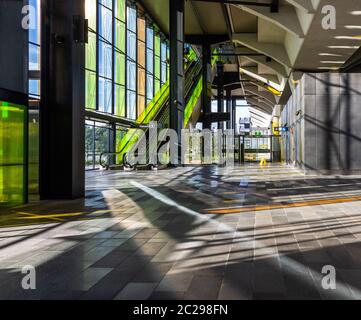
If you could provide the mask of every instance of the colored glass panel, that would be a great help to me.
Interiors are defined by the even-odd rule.
[[[116,37],[115,42],[115,47],[119,50],[124,53],[125,51],[125,36],[126,32],[125,29],[125,25],[123,22],[117,21],[116,20],[115,37]]]
[[[115,52],[115,82],[118,84],[125,85],[125,55],[117,52]]]
[[[138,94],[144,96],[145,94],[145,70],[140,68],[138,68],[138,80],[137,78],[138,84]]]
[[[89,37],[88,44],[86,44],[86,68],[90,70],[95,71],[96,69],[96,35],[97,34],[89,32]]]
[[[103,112],[110,113],[112,112],[112,81],[103,78],[99,78],[99,110]]]
[[[99,22],[99,34],[103,39],[104,40],[110,43],[112,43],[112,11],[108,8],[102,5],[100,5]]]
[[[113,49],[112,51],[112,46],[100,40],[99,45],[99,75],[103,77],[110,78],[112,77],[112,55]]]
[[[157,79],[160,79],[160,58],[159,56],[155,56],[154,61],[154,74]]]
[[[26,143],[25,125],[26,117],[26,109],[22,106],[0,101],[0,206],[11,206],[21,204],[26,201],[26,194],[27,190],[26,186],[27,182],[25,178],[25,165],[26,155],[25,151]]]
[[[137,34],[139,40],[145,42],[145,32],[146,28],[145,30],[146,23],[144,19],[140,18],[139,17],[137,21],[138,27],[138,31],[137,29],[138,34],[138,36]]]
[[[154,91],[156,95],[159,91],[160,89],[160,80],[156,79],[154,82]]]
[[[160,56],[160,46],[161,42],[160,37],[161,36],[157,35],[155,37],[155,43],[154,47],[155,55]]]
[[[116,18],[124,22],[125,20],[125,11],[126,13],[125,6],[125,1],[127,0],[116,0],[116,10],[115,14]]]
[[[115,85],[115,114],[118,116],[123,117],[127,116],[125,114],[125,89],[123,86]]]
[[[96,73],[90,71],[86,71],[86,105],[85,103],[86,108],[91,109],[96,109]]]
[[[146,67],[145,54],[145,43],[140,41],[138,41],[138,63],[139,67],[145,68]]]
[[[96,31],[97,25],[97,21],[96,17],[97,15],[96,4],[96,0],[86,0],[85,4],[86,18],[87,20],[88,18],[88,26],[91,30]]]
[[[143,110],[144,112],[145,106],[145,96],[138,95],[138,100],[137,104],[138,110],[138,115],[142,114]]]
[[[127,118],[135,120],[136,118],[136,96],[135,92],[129,91],[127,93]]]

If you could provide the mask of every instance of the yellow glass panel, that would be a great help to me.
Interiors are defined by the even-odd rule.
[[[138,62],[139,66],[143,67],[144,68],[146,67],[146,63],[145,48],[145,43],[143,42],[138,41]]]
[[[145,42],[145,20],[141,18],[138,18],[137,22],[138,24],[138,39],[144,42]]]
[[[137,103],[138,109],[138,115],[142,114],[145,108],[145,96],[138,95],[138,105]]]
[[[145,95],[145,84],[146,86],[145,79],[145,70],[140,68],[138,68],[138,94],[143,95]]]

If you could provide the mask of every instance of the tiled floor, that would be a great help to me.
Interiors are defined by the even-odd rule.
[[[214,167],[179,168],[165,171],[129,173],[117,172],[92,173],[87,176],[87,199],[64,202],[45,202],[11,210],[1,215],[0,242],[0,299],[203,299],[325,299],[332,298],[361,299],[361,176],[306,176],[290,166],[273,165],[268,167],[248,166],[230,170]],[[322,268],[326,265],[335,266],[337,285],[336,290],[322,289]],[[23,290],[21,284],[24,275],[21,271],[26,264],[36,267],[36,290]]]

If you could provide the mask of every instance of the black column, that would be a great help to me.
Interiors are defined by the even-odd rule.
[[[212,86],[212,78],[211,80],[212,75],[211,54],[211,49],[210,44],[205,40],[202,45],[202,75],[203,73],[202,82],[202,104],[204,120],[203,125],[203,129],[211,129],[211,112],[212,112],[211,108]]]
[[[232,108],[232,103],[231,90],[227,90],[226,93],[226,112],[227,112],[229,116],[229,120],[226,123],[226,128],[228,129],[232,129],[232,115],[233,117]]]
[[[84,0],[42,0],[42,7],[43,23],[42,30],[42,83],[41,87],[42,97],[40,115],[40,132],[41,136],[40,159],[40,194],[42,199],[70,199],[83,197],[85,192],[85,112],[84,108],[85,102],[85,77],[84,73],[85,59],[85,47],[84,42],[86,37],[86,33],[84,20],[85,10]]]
[[[238,130],[239,122],[238,124],[239,119],[236,119],[236,100],[237,99],[233,98],[231,100],[231,109],[232,114],[231,119],[232,119],[231,128],[234,129],[234,133],[237,134]]]
[[[217,85],[218,113],[222,113],[224,110],[223,111],[224,103],[224,67],[222,62],[218,62],[217,65],[217,75],[218,81]],[[221,129],[221,122],[218,122],[218,129]]]
[[[184,0],[169,0],[170,16],[170,128],[174,130],[178,133],[179,140],[178,142],[180,147],[181,140],[180,142],[181,137],[180,133],[183,128],[184,118],[184,40]]]
[[[22,9],[28,3],[24,0],[20,0],[16,1],[12,0],[0,0],[0,82],[0,88],[13,91],[22,94],[28,94],[28,31],[25,24],[23,27],[23,20],[27,22],[25,14],[22,14]]]

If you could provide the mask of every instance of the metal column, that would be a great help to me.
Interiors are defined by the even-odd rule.
[[[85,44],[87,33],[85,19],[85,7],[84,0],[75,1],[71,0],[43,0],[42,5],[42,15],[44,23],[42,27],[42,82],[41,86],[42,98],[40,108],[40,133],[41,137],[40,158],[40,195],[42,199],[71,199],[84,197],[85,191],[85,76],[84,68],[85,64]]]
[[[210,44],[205,40],[202,45],[202,72],[203,76],[202,81],[202,107],[204,118],[203,129],[211,129],[211,114],[212,110],[211,109],[212,87],[212,82],[211,75],[212,71],[211,60],[211,49]]]
[[[180,150],[181,138],[180,134],[184,123],[184,77],[184,0],[169,0],[170,30],[170,128],[174,130],[178,133],[178,150]]]

